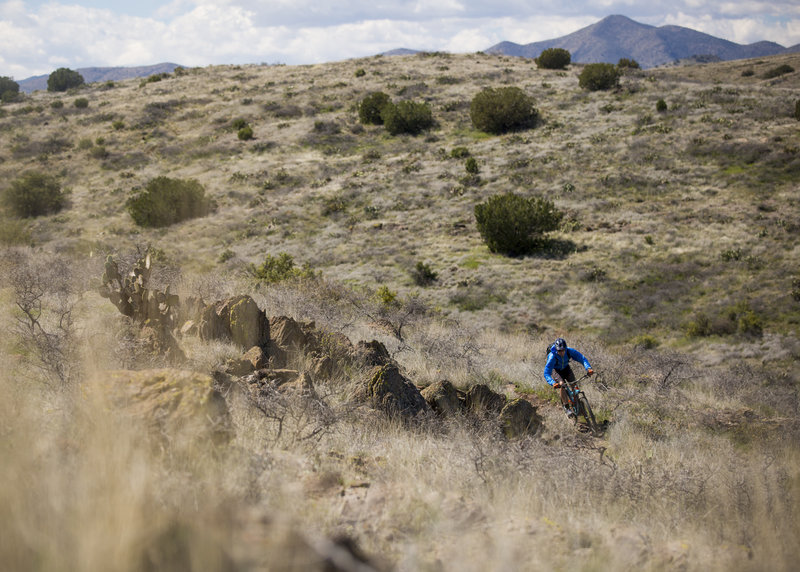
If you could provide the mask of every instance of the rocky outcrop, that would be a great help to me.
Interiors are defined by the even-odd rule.
[[[506,437],[511,438],[515,438],[535,434],[541,426],[542,421],[535,407],[530,403],[524,399],[518,398],[507,403],[502,409],[499,416],[500,425]]]
[[[166,438],[171,442],[180,441],[189,436],[191,440],[201,442],[226,443],[233,435],[231,418],[225,401],[221,394],[215,389],[213,379],[207,375],[190,371],[166,368],[135,371],[125,370],[115,370],[103,372],[99,385],[109,398],[112,404],[133,418],[144,421],[150,435],[156,439]]]
[[[411,417],[430,411],[430,407],[420,393],[419,389],[409,380],[402,375],[397,366],[390,364],[373,368],[368,374],[356,396],[359,400],[368,402],[378,409],[391,414],[398,414],[405,417]]]
[[[447,416],[456,414],[463,410],[463,401],[458,391],[451,382],[444,380],[433,383],[421,391],[422,396],[434,412]]]

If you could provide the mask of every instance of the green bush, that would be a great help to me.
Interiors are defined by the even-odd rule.
[[[783,64],[771,69],[764,73],[762,77],[766,79],[772,79],[795,71],[791,65],[787,64]]]
[[[752,69],[746,69],[741,72],[741,76],[744,77],[751,77],[755,75],[755,71]]]
[[[415,267],[411,272],[412,278],[415,284],[422,287],[430,285],[438,279],[438,275],[428,264],[421,261],[418,261]]]
[[[362,77],[366,75],[366,71],[362,68],[360,68],[355,71],[355,77]]]
[[[434,124],[431,108],[428,104],[423,102],[402,101],[397,104],[388,104],[383,107],[381,113],[381,118],[386,129],[390,134],[395,135],[403,133],[415,135],[433,126]]]
[[[64,92],[71,88],[77,87],[84,84],[84,79],[82,75],[76,71],[66,68],[59,68],[49,75],[47,83],[47,90],[53,92]]]
[[[547,48],[534,60],[539,68],[548,69],[565,69],[571,62],[571,55],[568,50],[561,48]]]
[[[253,129],[249,125],[243,126],[245,127],[240,128],[237,135],[239,140],[245,141],[253,139],[254,135]]]
[[[76,108],[81,109],[85,109],[89,107],[89,101],[87,98],[81,97],[75,100],[73,104]]]
[[[640,69],[640,65],[636,60],[627,58],[620,58],[617,65],[618,69]]]
[[[656,108],[657,112],[661,113],[666,112],[667,108],[667,105],[664,99],[659,99],[656,104]]]
[[[617,67],[608,63],[594,63],[592,64],[587,64],[579,75],[579,86],[590,91],[607,90],[617,87],[619,84],[620,73]]]
[[[0,101],[5,102],[11,102],[16,100],[19,94],[19,84],[9,77],[2,76],[4,77],[0,77]]]
[[[3,204],[16,216],[22,218],[36,217],[58,212],[64,207],[65,197],[57,179],[53,176],[36,171],[31,171],[24,174],[11,182],[9,186],[4,191],[2,197]]]
[[[148,182],[144,191],[128,199],[126,203],[126,208],[137,225],[147,227],[163,227],[189,219],[207,215],[214,207],[213,202],[205,197],[205,190],[198,181],[176,179],[160,176]]]
[[[383,125],[383,120],[381,114],[383,108],[391,103],[390,97],[385,93],[380,91],[371,93],[364,98],[360,103],[358,107],[359,120],[363,124]]]
[[[283,252],[275,256],[267,255],[263,263],[259,266],[251,265],[251,272],[258,281],[268,283],[277,283],[291,279],[308,278],[314,278],[315,274],[310,268],[306,267],[299,269],[295,267],[293,257],[287,253]]]
[[[473,157],[468,157],[465,161],[465,169],[467,173],[472,174],[479,174],[479,166],[477,160]]]
[[[544,234],[558,229],[563,216],[555,207],[551,201],[538,197],[528,198],[510,192],[491,196],[486,202],[475,205],[474,212],[478,229],[484,241],[491,252],[506,254],[512,256],[528,254],[536,250]]]
[[[501,88],[486,88],[474,96],[470,106],[470,118],[475,128],[488,133],[499,134],[514,130],[529,128],[535,125],[538,115],[533,98],[527,95],[519,87],[503,87]]]
[[[233,129],[237,131],[247,126],[248,126],[248,123],[245,119],[241,118],[235,118],[231,123]]]

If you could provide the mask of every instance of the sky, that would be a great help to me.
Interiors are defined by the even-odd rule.
[[[624,15],[640,23],[658,26],[670,24],[687,27],[741,44],[767,40],[789,47],[800,43],[800,0],[547,0],[507,0],[503,3],[471,0],[215,0],[74,0],[0,0],[0,76],[21,80],[61,68],[137,66],[169,62],[189,67],[223,64],[311,64],[365,57],[398,48],[473,54],[505,40],[523,44],[556,38],[576,31],[612,14]]]

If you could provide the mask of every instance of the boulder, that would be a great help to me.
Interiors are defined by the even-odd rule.
[[[105,391],[113,404],[132,417],[143,421],[155,439],[176,442],[182,441],[179,437],[187,437],[192,441],[201,443],[210,440],[217,445],[228,442],[233,434],[231,418],[224,398],[214,387],[213,379],[208,375],[185,370],[165,368],[135,371],[125,370],[104,371],[100,385]]]
[[[465,400],[466,407],[471,411],[477,413],[492,413],[499,414],[506,403],[506,398],[502,395],[493,391],[485,384],[478,384],[469,388],[466,393]]]
[[[538,431],[541,425],[541,419],[535,407],[529,402],[524,399],[518,398],[508,402],[502,409],[499,416],[499,420],[504,434],[509,438],[516,438],[526,435],[533,435]]]
[[[393,361],[388,351],[382,343],[376,340],[369,341],[371,342],[361,341],[358,342],[353,353],[353,358],[356,362],[368,367],[381,366],[392,364]]]
[[[462,407],[462,403],[459,397],[459,392],[452,383],[446,380],[442,380],[433,383],[421,391],[422,396],[434,412],[447,416],[455,415],[461,411]]]
[[[377,408],[389,413],[412,417],[418,414],[430,411],[430,407],[420,393],[417,387],[401,374],[396,365],[389,364],[373,368],[369,373],[361,388],[357,397],[370,403]]]
[[[243,348],[262,347],[268,342],[270,335],[270,326],[265,314],[250,296],[241,296],[231,300],[229,307],[229,322],[232,341]]]

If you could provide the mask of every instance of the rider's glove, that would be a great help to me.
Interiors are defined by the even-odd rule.
[[[560,388],[562,383],[556,382],[553,384],[553,388],[556,389]]]
[[[594,373],[593,369],[591,368],[589,368],[586,372],[588,376],[592,376]]]

